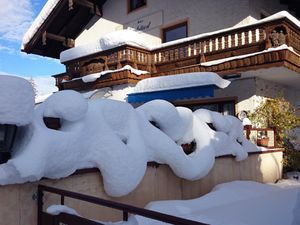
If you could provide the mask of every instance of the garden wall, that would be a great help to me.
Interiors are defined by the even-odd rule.
[[[66,178],[58,180],[45,179],[38,182],[14,185],[0,186],[0,193],[1,198],[0,205],[0,225],[32,225],[37,224],[37,206],[36,193],[38,184],[42,184],[81,193],[143,207],[149,202],[156,200],[179,199],[185,199],[196,198],[209,192],[216,184],[237,180],[252,180],[265,183],[271,182],[272,183],[281,178],[282,174],[282,151],[277,150],[258,154],[259,153],[250,154],[248,158],[241,162],[236,162],[232,156],[224,156],[217,158],[214,167],[207,176],[200,180],[191,182],[177,177],[173,173],[169,167],[165,165],[150,164],[144,177],[139,186],[133,192],[126,196],[119,198],[112,198],[106,195],[103,188],[103,183],[99,171],[93,170],[86,170]],[[65,198],[65,204],[77,210],[80,215],[93,219],[114,221],[121,220],[122,214],[119,212],[78,201]],[[52,194],[47,194],[43,197],[45,202],[44,209],[53,204],[59,204],[60,198]]]

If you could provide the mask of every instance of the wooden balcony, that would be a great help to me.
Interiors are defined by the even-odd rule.
[[[156,48],[149,50],[144,49],[127,45],[122,46],[65,62],[67,72],[65,74],[55,75],[57,82],[57,86],[61,89],[90,90],[96,88],[112,86],[117,84],[136,83],[140,80],[149,77],[168,75],[193,72],[216,72],[221,75],[225,75],[263,68],[278,67],[283,66],[293,71],[300,73],[300,28],[287,18],[283,17],[278,19],[254,24],[238,28],[232,28],[208,34],[199,35],[183,39],[180,41],[166,43]],[[90,74],[96,73],[107,70],[115,70],[121,68],[126,65],[130,65],[136,69],[148,71],[150,75],[138,76],[128,71],[114,72],[104,76],[91,83],[83,83],[80,77]],[[283,44],[292,47],[293,51],[286,48],[270,49],[272,47],[277,47]]]

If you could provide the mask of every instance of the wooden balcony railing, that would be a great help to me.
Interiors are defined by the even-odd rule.
[[[136,69],[148,71],[151,76],[158,76],[185,72],[206,71],[219,71],[225,69],[231,69],[231,72],[238,67],[260,65],[283,61],[288,57],[294,57],[291,64],[294,70],[297,69],[300,71],[300,64],[297,55],[286,54],[283,52],[279,55],[269,53],[262,57],[250,57],[244,62],[228,63],[217,69],[209,66],[201,65],[201,63],[208,62],[215,60],[261,52],[271,47],[278,47],[279,45],[286,44],[294,49],[296,53],[300,54],[300,31],[298,26],[285,17],[279,19],[250,25],[243,27],[223,30],[209,34],[190,37],[178,42],[172,42],[163,44],[157,48],[151,50],[147,50],[140,48],[126,45],[65,62],[67,73],[55,76],[57,82],[57,86],[62,89],[72,89],[72,85],[62,84],[62,80],[72,80],[89,74],[96,73],[106,70],[112,70],[119,69],[126,65],[130,65]],[[144,78],[136,76],[136,82]],[[236,64],[242,64],[237,66]]]
[[[128,221],[128,215],[131,214],[138,215],[163,222],[178,225],[207,225],[207,224],[178,217],[161,213],[136,207],[121,203],[111,201],[94,197],[55,188],[41,185],[38,185],[38,225],[59,225],[63,224],[74,225],[103,225],[103,223],[81,217],[79,216],[62,213],[58,215],[52,215],[43,211],[44,200],[43,197],[46,192],[51,194],[55,194],[60,196],[60,204],[63,205],[65,204],[65,198],[78,200],[102,206],[121,211],[123,212],[123,221]]]
[[[276,140],[275,130],[274,130],[270,128],[254,128],[250,125],[248,125],[244,127],[244,133],[247,139],[251,141],[253,143],[259,146],[270,148],[272,148],[277,147]]]

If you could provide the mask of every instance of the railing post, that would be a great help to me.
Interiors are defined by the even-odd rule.
[[[37,214],[38,212],[37,218],[38,216],[38,224],[36,225],[42,225],[42,220],[43,204],[43,191],[41,187],[39,185],[38,187],[38,191],[37,195],[38,199],[37,205],[38,203],[38,210]]]
[[[128,212],[127,211],[123,211],[123,221],[128,221]]]

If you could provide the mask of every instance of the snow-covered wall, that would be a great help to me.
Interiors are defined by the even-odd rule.
[[[260,13],[268,8],[268,12],[273,13],[286,9],[286,6],[279,4],[279,0],[269,2],[272,0],[226,0],[222,1],[198,0],[190,0],[184,1],[184,8],[181,0],[147,0],[147,6],[129,13],[127,11],[127,1],[112,0],[106,2],[103,7],[103,17],[100,19],[95,17],[83,32],[76,40],[76,45],[81,45],[94,40],[107,33],[117,30],[129,27],[137,28],[142,25],[146,26],[150,24],[149,28],[143,29],[143,34],[150,44],[161,44],[161,30],[162,28],[171,26],[179,22],[188,21],[188,37],[202,33],[214,31],[234,26],[250,15],[256,19],[260,19]]]
[[[205,178],[195,181],[189,181],[177,177],[167,165],[152,166],[148,166],[145,176],[137,188],[131,194],[118,198],[112,198],[116,201],[133,205],[139,207],[143,207],[150,202],[160,200],[189,199],[198,197],[208,193],[218,184],[236,180],[251,180],[266,183],[272,183],[281,178],[281,172],[282,152],[273,152],[275,153],[249,155],[247,159],[243,161],[237,162],[231,157],[227,157],[217,158],[214,167]],[[44,179],[38,182],[15,185],[0,186],[0,194],[1,198],[0,205],[0,225],[23,225],[36,224],[37,218],[36,202],[32,197],[36,193],[38,184],[49,186],[53,186],[62,189],[77,192],[105,199],[113,199],[105,193],[103,182],[99,172],[93,172],[71,176],[67,178],[56,180]],[[122,213],[105,207],[97,208],[94,204],[84,203],[80,201],[75,201],[66,198],[64,203],[68,206],[73,208],[86,218],[105,221],[118,221],[122,220]],[[59,204],[60,200],[56,195],[47,195],[44,199],[44,209],[53,204]]]
[[[0,75],[0,124],[11,124],[19,126],[24,126],[29,124],[32,122],[34,114],[34,93],[33,88],[29,81],[19,77],[13,76],[4,75]]]
[[[54,178],[60,178],[65,177],[82,168],[96,167],[100,169],[104,183],[104,188],[110,196],[120,196],[125,195],[134,190],[143,178],[148,162],[154,161],[160,163],[169,165],[177,176],[190,180],[199,179],[207,175],[213,166],[216,156],[232,154],[238,161],[246,159],[249,151],[261,151],[244,137],[242,122],[235,117],[224,116],[219,113],[202,109],[194,112],[187,108],[175,107],[170,103],[160,100],[151,101],[135,109],[128,103],[110,100],[101,100],[87,101],[80,93],[73,91],[62,91],[54,94],[36,108],[33,122],[18,133],[12,159],[0,166],[0,185],[19,183],[38,180],[43,177]],[[53,117],[60,118],[62,126],[60,130],[52,130],[47,128],[43,121],[43,117]],[[193,152],[189,155],[185,154],[180,145],[194,143]],[[214,130],[209,127],[208,123],[214,124]]]

